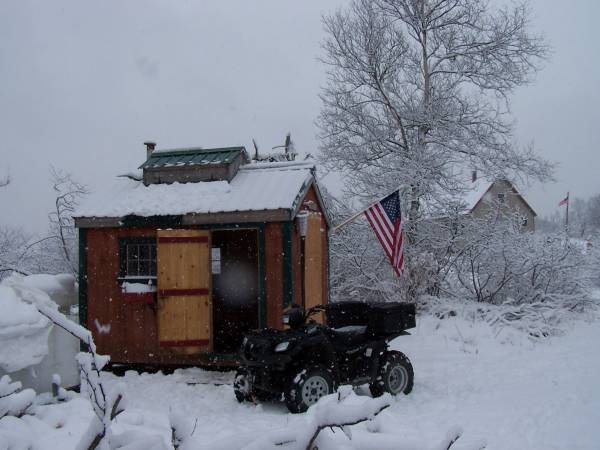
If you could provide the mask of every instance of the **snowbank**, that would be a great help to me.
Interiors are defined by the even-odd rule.
[[[76,284],[74,276],[70,274],[60,274],[56,275],[40,274],[34,274],[22,278],[22,281],[25,286],[38,289],[46,293],[50,297],[53,302],[58,304],[63,313],[68,313],[68,307],[76,303]]]
[[[5,372],[10,373],[12,378],[21,382],[24,386],[33,388],[38,391],[49,391],[53,374],[58,373],[66,386],[78,385],[78,371],[74,357],[80,347],[78,341],[62,329],[53,326],[47,318],[37,311],[40,307],[47,311],[57,312],[59,308],[55,298],[66,311],[75,299],[75,284],[74,277],[70,275],[49,275],[42,274],[27,276],[13,275],[0,283],[0,373]]]
[[[52,326],[49,320],[38,312],[35,304],[43,304],[48,307],[57,309],[57,305],[51,301],[46,293],[36,288],[27,286],[22,276],[14,275],[0,282],[0,369],[10,373],[39,363],[48,352],[48,339]]]

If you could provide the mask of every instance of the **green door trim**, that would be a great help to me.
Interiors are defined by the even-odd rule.
[[[284,309],[293,303],[294,283],[294,277],[292,260],[293,248],[292,244],[293,234],[293,221],[282,223],[283,238],[282,247],[283,256],[282,260],[283,266],[283,305]]]

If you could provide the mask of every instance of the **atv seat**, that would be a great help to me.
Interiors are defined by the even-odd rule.
[[[366,336],[367,326],[352,325],[334,329],[331,329],[331,338],[334,348],[344,350],[361,345],[366,342],[367,338]]]

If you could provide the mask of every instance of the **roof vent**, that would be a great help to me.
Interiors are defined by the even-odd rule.
[[[181,183],[207,181],[231,181],[236,174],[240,166],[248,161],[248,156],[244,147],[233,147],[206,149],[202,148],[164,149],[154,150],[154,143],[146,143],[148,151],[147,159],[140,167],[143,171],[143,179],[145,185],[177,182]]]

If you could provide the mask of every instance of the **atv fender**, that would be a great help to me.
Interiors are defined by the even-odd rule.
[[[321,365],[331,370],[337,381],[339,378],[339,371],[335,351],[329,342],[325,340],[319,340],[319,342],[315,342],[310,345],[303,345],[294,349],[294,351],[290,353],[291,359],[291,364],[289,368],[292,372],[296,373],[304,368],[317,365]]]

